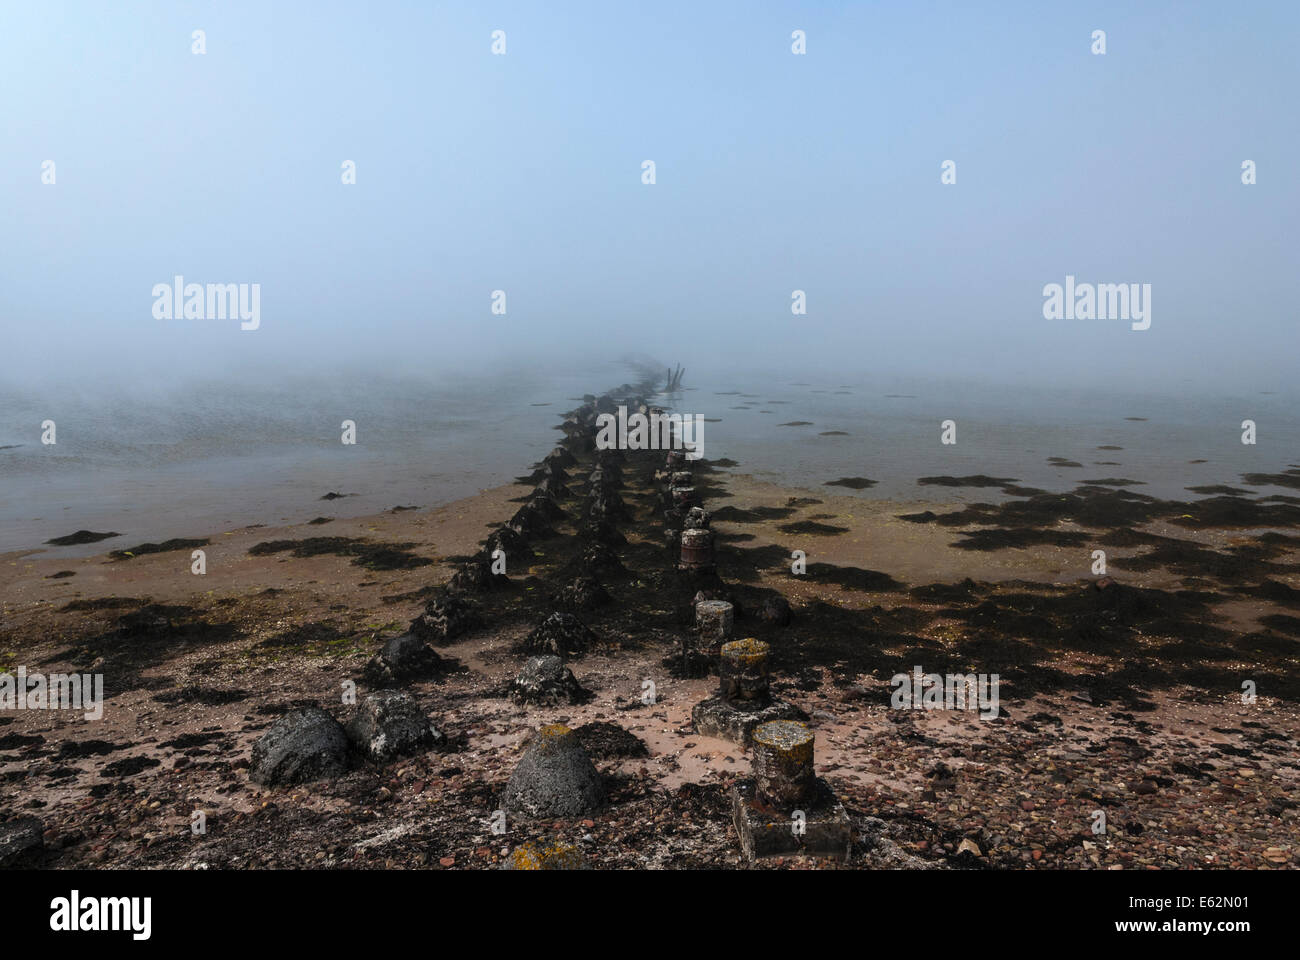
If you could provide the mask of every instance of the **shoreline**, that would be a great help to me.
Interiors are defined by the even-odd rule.
[[[522,464],[550,449],[554,414],[574,392],[536,382],[526,397],[500,400],[469,389],[462,394],[428,385],[382,381],[377,392],[322,397],[253,387],[232,407],[221,406],[209,388],[192,398],[199,409],[183,415],[153,397],[132,404],[108,403],[119,426],[92,444],[88,435],[99,411],[85,397],[64,416],[86,421],[58,447],[45,448],[15,434],[0,459],[6,491],[0,539],[5,548],[35,548],[80,528],[121,533],[114,547],[259,523],[279,525],[310,520],[316,511],[357,517],[380,513],[396,505],[438,506],[512,480]],[[805,382],[739,383],[758,392],[740,393],[727,377],[656,398],[704,418],[713,456],[739,458],[739,471],[770,482],[818,490],[839,474],[869,473],[871,482],[858,493],[892,501],[927,499],[955,503],[1015,497],[994,486],[930,488],[924,481],[982,472],[1016,478],[1011,484],[1065,495],[1080,486],[1132,478],[1130,490],[1176,501],[1211,495],[1206,490],[1232,490],[1250,498],[1295,495],[1300,486],[1285,453],[1300,441],[1300,423],[1278,396],[1258,410],[1260,400],[1218,398],[1192,411],[1170,397],[1102,398],[1081,411],[1036,394],[1034,415],[1020,417],[1004,392],[990,389],[956,397],[950,385],[933,382],[906,395],[887,394],[880,383],[857,382],[848,389],[817,389]],[[364,426],[360,446],[340,446],[318,411],[339,403]],[[1267,425],[1267,444],[1245,447],[1229,425],[1238,406]],[[956,407],[964,410],[960,445],[941,446],[935,428]],[[327,490],[355,495],[334,505],[312,503]]]
[[[43,865],[494,867],[519,843],[562,836],[597,867],[743,866],[724,797],[729,783],[749,770],[745,750],[691,729],[691,706],[712,694],[717,678],[674,673],[675,652],[693,617],[690,593],[673,575],[652,477],[660,457],[628,456],[622,467],[620,572],[598,575],[612,601],[579,613],[601,642],[568,665],[594,696],[588,704],[520,705],[500,694],[521,663],[519,647],[581,565],[589,453],[571,424],[562,443],[579,454],[552,536],[539,535],[513,554],[505,584],[471,575],[488,534],[538,495],[531,484],[506,484],[437,507],[289,525],[240,527],[206,536],[207,574],[191,574],[188,547],[113,561],[97,544],[79,558],[23,550],[0,555],[4,624],[0,669],[103,669],[109,681],[104,720],[90,725],[50,712],[0,713],[0,818],[35,813],[46,825]],[[1008,509],[978,499],[893,501],[772,483],[704,462],[694,468],[718,543],[719,587],[738,603],[737,636],[758,635],[773,644],[774,692],[804,709],[817,736],[816,765],[847,805],[856,831],[851,866],[918,868],[1295,867],[1296,804],[1286,800],[1300,780],[1293,746],[1300,728],[1295,676],[1300,539],[1252,536],[1244,527],[1183,527],[1161,517],[1132,528],[1127,539],[1074,522],[1038,523],[1023,547],[971,538],[999,526]],[[340,778],[273,790],[247,781],[251,744],[291,705],[314,701],[341,715],[336,691],[390,638],[453,595],[477,609],[478,624],[433,642],[448,669],[407,687],[456,746],[379,765],[359,762]],[[483,823],[534,730],[546,723],[620,726],[640,747],[595,757],[611,793],[607,809],[575,823],[521,823],[502,840]],[[1006,688],[1002,718],[889,710],[889,676],[914,664],[1001,672]],[[1091,541],[1105,542],[1115,587],[1099,591],[1089,568]],[[1116,836],[1092,837],[1086,817],[1098,805],[1120,812]],[[779,594],[794,608],[788,627],[757,617],[764,598]],[[1235,797],[1208,836],[1201,826],[1209,797]],[[209,838],[190,838],[186,824],[196,803],[216,827]],[[1259,680],[1257,704],[1239,703],[1239,677]],[[659,702],[641,704],[640,683],[654,676]],[[793,549],[806,552],[807,575],[790,573]],[[937,518],[966,511],[979,522],[946,524]]]

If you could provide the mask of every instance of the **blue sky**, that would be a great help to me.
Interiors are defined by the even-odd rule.
[[[632,350],[704,368],[781,366],[958,378],[1210,390],[1290,389],[1296,358],[1300,149],[1295,106],[1300,3],[295,3],[212,3],[6,3],[0,14],[0,304],[10,377],[159,376],[294,367],[431,373],[610,359]],[[222,321],[154,320],[150,289],[178,273],[195,282],[261,282],[262,329],[250,333]],[[1121,321],[1044,321],[1041,289],[1071,273],[1082,281],[1151,283],[1153,326],[1140,334]],[[790,315],[791,290],[807,290],[808,316]],[[491,290],[507,291],[507,316],[489,313]],[[1241,160],[1257,162],[1258,184],[1241,185]],[[807,55],[791,55],[792,30],[807,32]],[[1090,54],[1094,29],[1107,31],[1107,55]],[[342,161],[357,162],[357,185],[340,184]],[[957,162],[957,184],[940,184],[942,161]],[[191,54],[191,32],[206,30],[207,54]],[[495,29],[507,32],[506,56],[489,51]],[[55,160],[57,184],[41,184],[41,162]],[[656,161],[657,184],[640,183],[644,159]]]

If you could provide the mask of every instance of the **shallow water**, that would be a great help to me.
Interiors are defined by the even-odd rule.
[[[998,488],[958,488],[917,484],[919,477],[985,474],[1052,491],[1067,491],[1091,479],[1133,479],[1145,484],[1129,488],[1151,496],[1183,500],[1197,497],[1187,487],[1222,483],[1263,494],[1298,493],[1274,486],[1245,487],[1241,473],[1275,473],[1300,462],[1300,408],[1295,399],[1263,394],[1250,398],[1065,393],[967,385],[802,380],[799,384],[737,377],[672,396],[673,408],[722,422],[705,424],[705,457],[738,460],[737,470],[776,482],[815,488],[840,477],[867,477],[877,484],[857,491],[838,486],[826,490],[880,499],[1000,500]],[[1241,423],[1247,418],[1257,422],[1257,444],[1243,445]],[[941,444],[941,424],[948,419],[956,422],[956,444]],[[1082,466],[1055,465],[1048,458],[1061,458]],[[796,421],[811,421],[810,425],[781,426]],[[843,430],[844,436],[820,435]]]
[[[285,388],[205,386],[182,393],[83,394],[43,399],[0,390],[0,448],[0,484],[0,550],[27,548],[79,529],[123,534],[95,545],[59,548],[74,556],[177,536],[200,536],[231,527],[374,514],[398,505],[432,507],[510,480],[552,448],[562,435],[553,429],[557,414],[578,404],[569,401],[596,383],[619,383],[626,373],[604,371],[598,376],[539,376],[504,387],[484,381],[454,385],[412,380],[337,382],[301,381]],[[56,421],[57,444],[41,445],[40,425],[45,418]],[[356,422],[356,445],[341,443],[343,420]],[[318,499],[329,491],[356,495],[328,501]]]
[[[411,379],[347,381],[304,380],[238,388],[216,382],[177,392],[83,392],[41,396],[0,387],[0,498],[0,551],[31,547],[82,528],[122,534],[98,544],[60,548],[70,556],[97,553],[150,540],[198,536],[249,524],[300,523],[317,516],[348,517],[372,514],[400,505],[436,506],[522,475],[560,439],[556,420],[581,394],[636,378],[613,364],[592,372],[532,375],[505,385],[481,380],[455,384]],[[722,421],[705,423],[705,457],[737,460],[736,470],[779,483],[892,500],[997,501],[998,489],[917,485],[921,476],[983,474],[1014,479],[1021,485],[1064,491],[1088,480],[1123,477],[1145,483],[1132,489],[1155,496],[1189,500],[1188,486],[1218,483],[1241,487],[1242,472],[1279,472],[1300,460],[1300,422],[1294,397],[1216,398],[1034,392],[1003,387],[766,377],[739,373],[706,381],[660,400],[676,411]],[[822,484],[838,477],[868,477],[877,484],[857,491]],[[1242,445],[1240,422],[1248,417],[1258,424],[1258,444]],[[40,423],[47,418],[57,422],[57,445],[40,444]],[[357,445],[339,443],[343,419],[357,422]],[[956,420],[957,444],[940,443],[941,421]],[[1247,488],[1264,495],[1297,491],[1263,486]],[[1049,456],[1081,463],[1081,468],[1052,464]],[[321,502],[330,491],[356,495]]]

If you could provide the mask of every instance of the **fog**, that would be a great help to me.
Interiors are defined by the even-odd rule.
[[[588,368],[618,380],[617,359],[636,352],[714,379],[738,370],[1189,394],[1294,390],[1300,140],[1294,113],[1300,9],[1294,3],[1004,4],[996,16],[964,4],[236,3],[6,5],[0,16],[0,306],[7,383],[38,392],[283,379],[511,377]],[[1137,332],[1123,319],[1044,319],[1044,286],[1088,282],[1151,284],[1151,328]],[[260,326],[242,331],[238,319],[158,319],[153,288],[179,276],[192,283],[260,284]],[[807,315],[791,313],[793,291],[805,291]],[[792,31],[805,31],[806,54],[792,54]],[[1106,31],[1106,54],[1093,54],[1093,30]],[[505,55],[492,53],[494,30],[505,31]],[[1256,164],[1257,183],[1242,184],[1245,160]],[[943,162],[955,163],[956,183],[941,183]],[[505,291],[505,313],[493,313],[493,291]],[[655,183],[643,183],[643,161],[655,162]]]

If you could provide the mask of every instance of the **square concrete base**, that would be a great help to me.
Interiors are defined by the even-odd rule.
[[[805,818],[803,835],[796,835],[792,828],[792,811],[778,812],[756,803],[754,781],[748,780],[738,781],[731,789],[734,823],[744,855],[750,862],[760,857],[785,856],[810,856],[847,861],[850,854],[852,827],[847,813],[826,782],[818,777],[813,798],[804,809]]]
[[[796,706],[782,701],[768,701],[765,705],[748,707],[717,697],[699,702],[692,710],[692,719],[697,734],[730,740],[748,748],[752,745],[752,735],[754,728],[760,724],[776,720],[806,720],[806,714]]]

